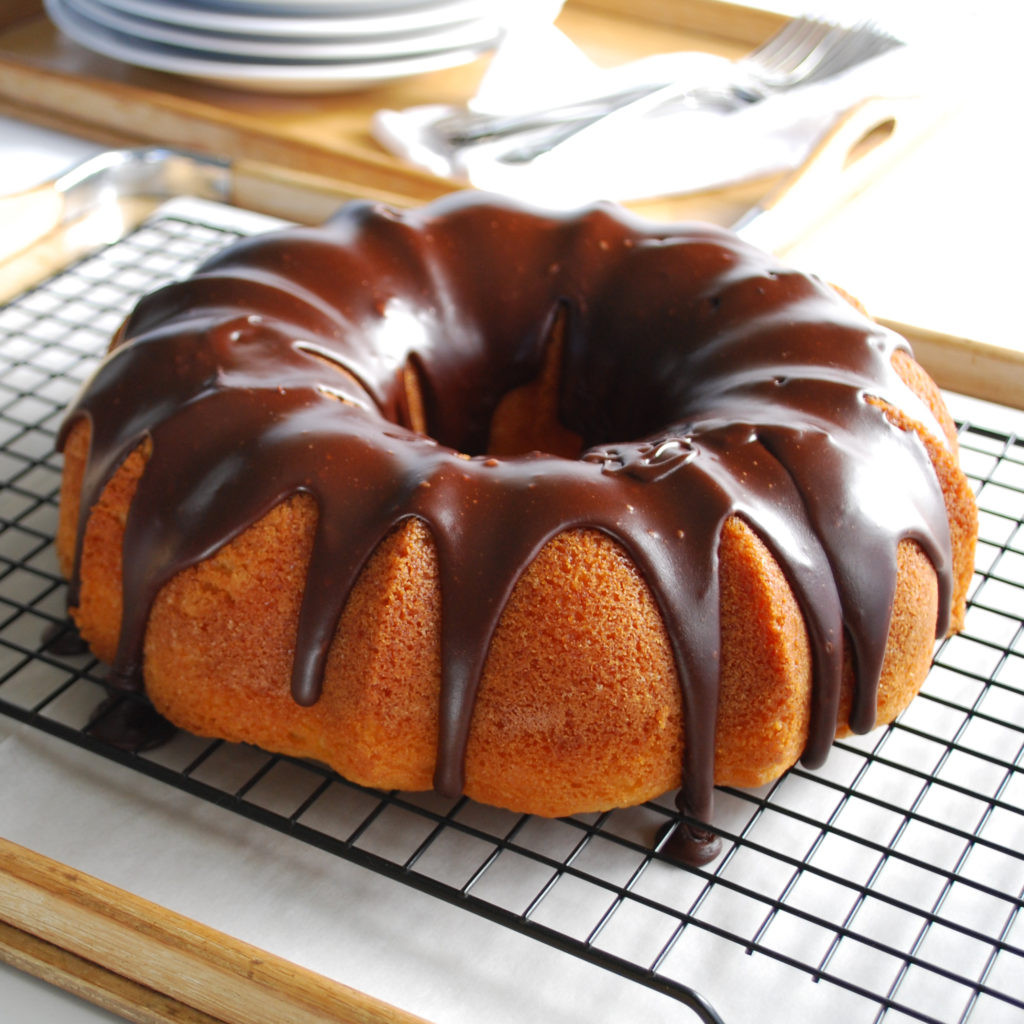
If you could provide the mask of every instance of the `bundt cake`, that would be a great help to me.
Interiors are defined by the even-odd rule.
[[[635,804],[677,787],[686,820],[709,823],[714,783],[757,787],[796,763],[820,764],[836,736],[888,722],[910,702],[927,673],[936,639],[961,624],[977,528],[973,497],[958,464],[956,434],[937,390],[899,337],[877,325],[841,293],[710,225],[652,225],[604,203],[566,216],[467,192],[406,213],[364,202],[347,205],[322,228],[289,228],[242,240],[138,304],[67,416],[59,440],[65,456],[58,549],[76,625],[119,687],[142,687],[159,712],[184,729],[325,762],[366,786],[460,794],[514,810],[554,816]]]

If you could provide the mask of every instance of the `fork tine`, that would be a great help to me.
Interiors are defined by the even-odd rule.
[[[748,53],[743,59],[772,61],[781,52],[785,52],[790,46],[802,39],[811,26],[810,19],[799,17],[789,20],[776,32]]]
[[[871,22],[864,22],[850,30],[823,54],[817,66],[809,70],[804,77],[804,83],[810,83],[820,80],[848,67],[880,55],[903,44],[902,41],[881,29]]]
[[[819,65],[830,54],[849,43],[849,29],[835,25],[825,25],[822,32],[818,34],[813,45],[808,45],[802,53],[796,55],[787,68],[773,69],[773,73],[783,75],[804,76]]]
[[[741,64],[755,64],[762,69],[775,72],[784,72],[792,69],[820,44],[832,27],[829,23],[814,18],[800,17],[791,20],[779,31],[741,60]]]

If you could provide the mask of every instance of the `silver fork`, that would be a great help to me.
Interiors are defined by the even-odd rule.
[[[745,59],[737,62],[737,69],[748,73],[747,82],[739,77],[729,85],[729,94],[737,105],[761,100],[774,93],[822,80],[903,44],[899,40],[867,21],[851,28],[831,26],[789,66],[767,69]]]
[[[490,115],[463,111],[441,118],[429,127],[433,148],[453,155],[466,147],[508,139],[513,145],[497,158],[508,163],[526,163],[592,126],[640,117],[656,110],[681,107],[725,112],[759,101],[767,96],[823,79],[902,44],[899,40],[869,23],[845,28],[821,20],[801,17],[790,20],[778,33],[740,60],[728,64],[721,80],[696,87],[689,82],[660,80],[638,84],[605,95],[516,115]]]
[[[433,127],[448,143],[458,146],[567,122],[577,119],[601,116],[673,83],[659,80],[635,83],[608,93],[517,114],[498,115],[461,110],[438,120]],[[742,59],[730,64],[740,76],[749,64],[752,73],[759,68],[765,75],[786,73],[808,55],[831,26],[826,23],[808,18],[795,18],[784,25],[782,29]]]

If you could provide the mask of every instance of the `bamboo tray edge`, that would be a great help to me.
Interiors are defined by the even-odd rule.
[[[0,923],[0,958],[100,1005],[136,1020],[234,1024],[321,1024],[326,1019],[344,1024],[425,1024],[423,1019],[201,924],[10,841],[0,837]]]

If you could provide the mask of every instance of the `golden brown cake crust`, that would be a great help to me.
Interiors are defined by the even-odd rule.
[[[439,723],[444,716],[444,589],[439,538],[423,516],[405,516],[390,526],[356,576],[327,649],[321,689],[315,702],[297,702],[291,680],[322,512],[313,492],[285,494],[231,539],[161,583],[144,628],[145,689],[158,710],[185,729],[323,761],[354,781],[381,788],[427,789],[438,773]],[[521,811],[553,816],[636,804],[682,784],[688,725],[678,651],[653,582],[611,531],[579,524],[557,531],[531,559],[504,602],[479,677],[464,754],[465,792],[475,799]],[[815,640],[809,632],[807,606],[776,554],[775,541],[734,510],[722,521],[717,549],[717,700],[713,731],[714,780],[719,784],[757,786],[775,779],[803,755],[815,726]],[[133,498],[151,460],[162,455],[159,437],[139,442],[104,486],[91,509],[76,562],[79,510],[93,430],[88,415],[69,420],[57,547],[62,569],[77,582],[72,611],[81,632],[102,660],[118,659],[124,609],[122,556]],[[919,437],[950,524],[950,628],[962,623],[977,527],[973,496],[957,464],[955,430],[933,383],[903,348],[890,357],[914,411],[871,393],[863,398],[902,433]],[[877,724],[891,721],[914,697],[928,672],[942,603],[942,581],[922,543],[905,536],[895,548],[895,588],[876,698]],[[564,321],[560,320],[532,377],[510,384],[493,409],[487,429],[496,451],[513,456],[545,442],[568,460],[580,453],[581,434],[563,425]],[[833,731],[848,732],[858,690],[855,653],[848,635],[838,637],[842,678]],[[420,425],[435,414],[419,370],[401,373],[402,405]],[[354,409],[366,398],[350,390],[336,397]]]
[[[309,500],[294,497],[211,558],[177,576],[162,592],[151,614],[146,640],[146,688],[158,711],[187,730],[323,761],[351,780],[383,789],[429,790],[433,780],[440,678],[438,581],[430,535],[414,520],[385,539],[353,591],[333,644],[322,698],[310,709],[295,704],[287,683],[316,512]],[[520,811],[552,816],[636,804],[679,786],[683,727],[679,684],[660,614],[643,579],[615,543],[593,531],[575,531],[552,540],[516,587],[492,646],[479,694],[467,756],[467,793],[475,799]],[[716,741],[716,784],[755,787],[774,780],[799,759],[806,741],[811,694],[809,645],[798,606],[779,566],[747,524],[733,518],[722,538],[722,677]],[[905,542],[899,548],[899,581],[879,694],[878,724],[891,722],[915,696],[930,668],[937,600],[934,569],[916,544]],[[136,452],[105,490],[86,536],[82,600],[75,613],[81,630],[101,658],[113,660],[120,622],[120,556],[124,520],[145,457]],[[943,446],[933,452],[946,476],[961,570],[956,602],[962,608],[973,555],[972,503]],[[75,486],[82,472],[88,431],[84,422],[74,431],[65,452],[67,498],[63,501],[59,545],[62,565],[70,565],[77,508]],[[852,677],[848,655],[838,735],[846,735]]]

